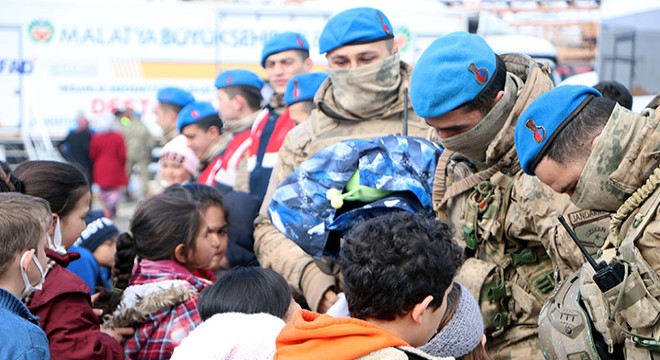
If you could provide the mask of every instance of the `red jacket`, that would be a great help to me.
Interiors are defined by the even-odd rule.
[[[88,288],[83,280],[60,265],[55,264],[48,272],[41,291],[36,291],[26,304],[32,313],[40,318],[40,325],[46,334],[48,339],[51,356],[52,360],[63,359],[124,359],[123,348],[113,337],[101,332],[98,316],[93,312]],[[59,255],[47,250],[47,255],[54,260],[62,260]]]
[[[128,180],[126,174],[126,150],[123,137],[120,133],[112,131],[112,132],[93,134],[90,143],[90,158],[92,162],[93,174],[94,182],[103,188],[115,188],[128,185]]]

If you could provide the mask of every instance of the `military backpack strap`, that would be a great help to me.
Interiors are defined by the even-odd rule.
[[[446,185],[446,176],[447,178],[446,170],[451,158],[455,152],[454,151],[445,149],[439,157],[437,165],[434,176],[432,196],[433,202],[435,206],[435,211],[439,211],[439,205],[443,198],[445,193]]]
[[[480,183],[491,178],[497,172],[510,165],[512,161],[516,160],[516,156],[515,149],[512,147],[497,163],[486,169],[469,176],[451,185],[446,191],[442,199],[438,204],[438,208],[442,208],[446,204],[448,200],[465,192],[472,189]]]

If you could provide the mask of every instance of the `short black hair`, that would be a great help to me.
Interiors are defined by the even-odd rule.
[[[340,264],[349,311],[352,317],[363,319],[373,318],[381,320],[391,321],[408,313],[429,294],[434,297],[429,307],[436,309],[441,306],[446,291],[451,285],[455,274],[463,261],[463,251],[453,238],[453,229],[447,223],[418,214],[413,214],[406,211],[396,211],[364,221],[353,227],[346,237],[340,253]]]
[[[616,81],[610,80],[612,81],[601,81],[592,87],[597,90],[606,98],[618,103],[623,107],[629,110],[633,109],[632,108],[633,98],[631,92],[622,84]]]
[[[228,95],[232,98],[238,95],[244,98],[247,102],[249,107],[254,111],[259,110],[263,101],[263,97],[260,90],[253,86],[243,85],[235,85],[219,89],[226,91]]]
[[[228,211],[225,207],[222,193],[218,189],[204,184],[194,183],[187,183],[185,184],[174,184],[165,189],[165,193],[174,193],[182,191],[187,192],[192,198],[195,203],[199,206],[202,211],[206,211],[211,206],[217,206],[222,209],[226,219],[228,219]]]
[[[506,83],[506,72],[507,74],[506,66],[500,56],[496,55],[496,69],[491,82],[472,100],[458,107],[466,107],[467,112],[477,110],[484,116],[491,111],[495,104],[495,99],[499,91],[503,91]]]
[[[205,132],[206,132],[212,127],[217,127],[219,133],[222,133],[223,123],[219,115],[214,113],[186,126],[196,126]]]
[[[172,110],[175,114],[177,114],[182,110],[184,106],[177,105],[172,103],[164,102],[160,102],[161,108],[166,109]],[[118,116],[117,114],[114,115]]]
[[[200,295],[198,303],[198,310],[201,317],[204,321],[216,314],[222,313],[235,312],[248,314],[267,313],[282,319],[286,314],[292,299],[292,291],[285,279],[278,273],[270,269],[258,267],[237,267],[223,273],[214,284],[204,289]]]
[[[545,155],[550,159],[560,164],[565,164],[572,161],[586,161],[591,153],[591,145],[594,138],[602,132],[616,104],[614,101],[601,97],[586,98],[585,101],[590,101],[574,117],[559,134],[556,135],[551,145],[548,149]]]

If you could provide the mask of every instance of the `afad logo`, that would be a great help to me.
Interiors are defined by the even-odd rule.
[[[41,43],[47,43],[51,41],[53,37],[54,32],[54,28],[50,21],[44,20],[33,20],[29,25],[28,30],[29,34],[34,42]]]

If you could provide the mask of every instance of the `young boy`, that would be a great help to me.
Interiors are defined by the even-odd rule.
[[[38,320],[19,299],[40,288],[45,278],[44,270],[47,261],[44,249],[47,242],[47,231],[51,224],[51,212],[48,203],[41,199],[17,193],[1,193],[0,198],[0,256],[0,338],[0,359],[50,359],[48,342],[45,334],[38,325]]]
[[[404,211],[399,211],[373,218],[355,226],[345,239],[340,255],[340,265],[343,276],[343,285],[351,318],[336,318],[303,310],[296,313],[292,321],[284,327],[277,339],[277,352],[275,359],[424,359],[438,359],[413,348],[423,345],[434,335],[445,312],[447,294],[451,291],[453,278],[463,259],[462,250],[453,239],[453,231],[446,223]]]
[[[69,251],[80,253],[81,258],[70,263],[67,269],[82,278],[90,289],[90,294],[96,293],[99,288],[106,288],[108,291],[112,289],[110,271],[115,262],[116,242],[119,232],[117,228],[111,220],[103,216],[100,211],[95,210],[89,212],[85,219],[86,227]]]

